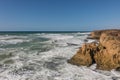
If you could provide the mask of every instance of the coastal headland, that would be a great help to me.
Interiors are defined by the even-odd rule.
[[[96,64],[96,68],[98,69],[105,70],[110,70],[114,69],[118,70],[120,67],[120,29],[110,29],[108,30],[99,30],[91,32],[89,37],[87,38],[92,39],[96,39],[97,41],[98,42],[86,43],[81,46],[83,47],[80,47],[76,54],[69,60],[68,61],[69,63],[79,66],[83,65],[84,66],[91,66],[92,64]]]

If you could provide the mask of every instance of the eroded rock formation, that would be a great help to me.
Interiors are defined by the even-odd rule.
[[[76,65],[81,66],[79,65],[89,66],[95,62],[94,58],[93,60],[94,54],[96,51],[96,47],[97,49],[96,44],[97,43],[87,43],[89,44],[84,44],[73,57],[69,60],[68,61],[68,62],[73,64]]]
[[[116,30],[118,31],[112,30],[114,31],[110,30],[112,31],[103,32],[100,37],[100,41],[99,45],[100,43],[103,48],[104,46],[104,49],[99,49],[101,50],[97,52],[94,57],[96,62],[98,70],[99,69],[108,70],[115,69],[119,67],[120,67],[120,55],[119,57],[120,53],[120,31]]]
[[[91,33],[91,38],[99,39],[98,42],[100,43],[87,43],[83,45],[73,57],[69,60],[68,61],[69,63],[74,64],[80,66],[80,65],[89,66],[93,64],[94,63],[98,64],[97,65],[98,70],[99,69],[106,70],[116,69],[120,67],[120,30],[102,30],[104,31],[100,30],[102,31],[95,31]]]

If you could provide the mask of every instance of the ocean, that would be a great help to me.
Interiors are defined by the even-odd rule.
[[[15,32],[0,32],[0,80],[120,80],[120,72],[114,70],[108,71],[104,71],[96,69],[96,64],[91,65],[90,67],[82,66],[78,66],[67,63],[67,60],[71,58],[84,43],[89,43],[94,41],[96,40],[88,39],[87,38],[89,34],[91,33],[89,32],[84,31],[80,32],[35,32],[33,31],[32,33],[31,31],[27,32],[26,31],[22,32],[18,32],[14,31]],[[86,40],[87,39],[87,42],[85,42]]]

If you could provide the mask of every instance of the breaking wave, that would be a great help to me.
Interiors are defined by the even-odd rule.
[[[93,41],[95,40],[87,39],[86,38],[89,33],[45,33],[37,33],[37,34],[17,35],[0,35],[0,80],[119,80],[120,78],[120,72],[118,72],[114,70],[109,71],[105,71],[97,70],[96,68],[96,64],[93,65],[89,67],[83,66],[77,66],[67,63],[67,60],[71,58],[76,52],[81,45],[86,42],[88,42],[88,43]]]

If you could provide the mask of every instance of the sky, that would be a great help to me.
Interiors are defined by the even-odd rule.
[[[0,0],[0,31],[88,31],[102,29],[107,29],[116,28],[120,29],[120,0]]]

